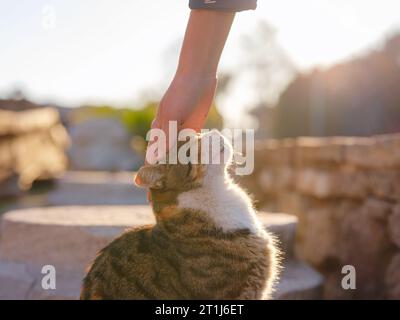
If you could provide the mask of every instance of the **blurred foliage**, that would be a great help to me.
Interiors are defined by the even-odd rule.
[[[69,117],[69,122],[74,123],[78,123],[86,121],[89,119],[98,117],[113,118],[120,120],[130,134],[140,136],[145,138],[147,132],[156,113],[157,103],[149,102],[139,109],[129,108],[117,108],[110,106],[86,106],[74,109]]]
[[[73,123],[83,122],[91,118],[95,117],[118,118],[132,136],[138,136],[145,139],[147,133],[156,114],[158,103],[156,102],[148,102],[142,107],[137,109],[133,108],[117,108],[110,106],[86,106],[79,108],[73,110],[69,120]],[[221,129],[223,125],[223,119],[221,115],[214,104],[211,109],[206,123],[204,128],[214,128]]]
[[[138,135],[145,138],[147,133],[151,126],[151,124],[156,114],[157,107],[157,103],[151,102],[140,109],[139,110],[125,109],[121,111],[121,119],[122,123],[126,126],[129,132],[134,135]]]

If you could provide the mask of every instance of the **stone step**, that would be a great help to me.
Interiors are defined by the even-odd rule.
[[[69,205],[126,205],[145,204],[147,203],[145,190],[135,186],[133,182],[133,172],[99,172],[95,171],[91,172],[77,171],[70,171],[56,181],[56,186],[54,190],[49,192],[47,199],[48,204],[52,206]]]
[[[281,252],[283,258],[292,258],[294,255],[294,246],[295,242],[296,228],[298,220],[296,216],[288,214],[280,213],[273,213],[259,212],[258,216],[259,218],[269,232],[270,231],[278,240],[277,244]]]
[[[89,258],[94,256],[98,250],[129,227],[155,223],[154,217],[149,206],[138,205],[134,206],[75,206],[55,207],[33,208],[11,211],[3,215],[0,230],[2,237],[0,244],[0,257],[8,261],[50,264],[75,268],[81,268],[89,262]],[[293,245],[295,220],[290,215],[260,213],[260,219],[268,229],[275,233],[279,239],[281,249],[291,257]]]
[[[275,300],[317,300],[322,299],[323,289],[323,278],[317,271],[304,263],[294,259],[290,259],[285,261],[280,279],[276,286],[275,291],[272,297]]]
[[[155,222],[149,206],[75,206],[34,208],[11,211],[2,216],[0,228],[1,239],[0,244],[0,283],[7,283],[6,287],[12,290],[7,294],[0,290],[0,297],[18,297],[22,299],[73,299],[79,296],[80,285],[86,269],[98,251],[128,227],[138,226]],[[279,299],[287,299],[316,296],[316,281],[312,270],[306,266],[297,262],[291,262],[289,254],[284,272],[275,297]],[[280,214],[274,214],[260,213],[260,218],[267,228],[276,234],[282,241],[282,248],[286,248],[291,252],[293,245],[295,221],[291,216]],[[57,271],[57,290],[42,290],[41,285],[41,268],[45,265],[54,265]],[[15,293],[11,288],[16,288]]]
[[[128,227],[138,226],[155,222],[154,217],[150,213],[150,207],[137,205],[138,206],[77,206],[55,207],[33,208],[17,210],[8,212],[2,216],[0,231],[1,236],[0,247],[0,259],[5,261],[27,263],[34,265],[54,265],[57,269],[84,270],[99,250]]]
[[[0,262],[0,300],[23,300],[28,299],[28,294],[31,289],[35,283],[35,278],[30,274],[28,272],[26,265],[22,263],[4,262]]]
[[[56,276],[55,289],[44,289],[42,286],[42,280],[45,275],[42,272],[42,266],[34,266],[30,264],[2,261],[0,263],[0,300],[75,300],[79,298],[79,296],[82,280],[84,276],[84,272],[70,271],[56,269]]]

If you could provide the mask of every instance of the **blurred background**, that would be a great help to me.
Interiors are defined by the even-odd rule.
[[[172,78],[175,70],[189,12],[185,1],[121,1],[117,4],[107,1],[22,1],[16,2],[0,0],[0,39],[4,46],[0,52],[0,109],[17,112],[25,110],[51,108],[60,114],[56,145],[66,152],[65,167],[75,170],[124,171],[137,169],[143,162],[143,155],[146,144],[144,138],[156,111],[157,104]],[[257,11],[238,14],[224,52],[219,72],[219,85],[217,94],[206,127],[255,128],[257,139],[305,136],[366,136],[376,134],[398,132],[400,128],[400,20],[398,14],[400,6],[397,0],[369,1],[354,0],[350,1],[307,0],[300,3],[285,0],[277,2],[260,1]],[[32,176],[19,183],[29,186],[44,169],[21,168],[12,170]],[[42,124],[44,132],[59,121]],[[38,120],[46,117],[46,111],[36,113]],[[4,113],[3,122],[13,122],[5,116],[12,114]],[[54,172],[60,171],[62,166],[55,164]],[[7,168],[0,176],[8,177]],[[61,125],[68,131],[61,135]]]
[[[133,190],[131,173],[142,165],[146,144],[144,139],[155,113],[158,102],[173,76],[189,13],[187,1],[140,0],[32,1],[0,1],[0,182],[0,213],[18,207],[66,205],[117,205],[146,203],[144,191]],[[340,0],[266,1],[260,0],[256,11],[243,12],[237,15],[221,60],[218,92],[206,126],[214,128],[254,128],[262,147],[256,155],[256,171],[245,184],[257,197],[259,207],[265,205],[268,210],[291,211],[302,221],[309,219],[302,216],[304,201],[299,204],[275,196],[280,192],[295,196],[300,194],[315,198],[312,208],[321,206],[321,199],[342,199],[334,204],[350,203],[358,208],[372,199],[386,202],[391,213],[398,206],[400,191],[397,180],[386,182],[387,177],[397,177],[399,164],[397,156],[380,157],[358,149],[368,146],[385,154],[395,154],[398,146],[392,137],[377,141],[361,137],[400,133],[400,2],[396,0]],[[342,297],[337,288],[337,274],[330,273],[333,268],[346,260],[332,249],[334,240],[329,239],[325,255],[318,260],[311,254],[320,240],[312,236],[301,252],[304,258],[330,279],[333,284],[325,287],[326,297]],[[347,195],[329,189],[333,183],[339,189],[358,180],[347,174],[355,172],[359,178],[359,166],[368,179],[375,177],[361,194],[352,188]],[[390,270],[399,270],[400,254],[393,247],[393,240],[387,240],[372,258],[366,254],[357,264],[375,259],[384,251],[385,270],[396,252],[399,256]],[[377,280],[376,284],[366,288],[358,297],[400,296],[400,286],[390,290]],[[284,153],[292,147],[308,166],[306,171],[296,172],[296,186],[281,186],[292,178],[294,158]],[[378,279],[383,266],[366,270],[365,279]],[[272,176],[260,167],[264,162],[277,167]],[[333,166],[334,161],[345,180],[332,178]],[[321,140],[292,140],[304,136],[326,138]],[[277,161],[264,155],[266,151],[281,155]],[[390,282],[400,283],[400,275],[392,273]],[[312,232],[302,223],[303,239]],[[337,230],[327,232],[324,223],[320,233],[342,234]],[[355,154],[343,152],[354,144]],[[335,140],[338,136],[349,136],[358,138]],[[279,165],[287,160],[289,165],[282,169]],[[393,232],[400,240],[400,229]],[[385,211],[385,202],[377,210]],[[369,233],[376,229],[368,224]],[[357,231],[346,229],[347,235]],[[376,178],[377,172],[385,174]]]

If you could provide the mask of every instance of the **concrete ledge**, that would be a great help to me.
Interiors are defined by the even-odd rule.
[[[57,180],[56,186],[55,190],[51,191],[48,196],[48,203],[55,206],[76,205],[143,205],[147,204],[146,193],[144,189],[136,187],[133,182],[134,173],[130,172],[114,172],[116,173],[103,172],[69,171],[61,178]]]
[[[0,281],[3,285],[0,289],[0,298],[31,299],[77,299],[86,268],[90,265],[98,251],[127,228],[156,223],[149,206],[136,205],[134,206],[77,206],[34,208],[11,211],[2,216],[0,228],[1,239],[0,244]],[[304,265],[289,265],[289,271],[285,270],[279,289],[278,298],[314,296],[314,289],[316,280],[310,276],[312,272]],[[281,240],[281,248],[288,252],[292,253],[296,221],[295,217],[284,214],[270,214],[263,212],[258,214],[263,224]],[[44,290],[41,286],[41,268],[45,265],[52,265],[56,268],[57,282],[57,290]],[[295,287],[296,293],[291,292],[294,283],[298,283]],[[305,294],[303,290],[312,290]],[[315,280],[311,284],[309,280]]]
[[[154,223],[154,219],[150,213],[149,208],[145,206],[123,207],[102,207],[77,207],[57,207],[39,208],[11,211],[5,214],[2,218],[0,229],[0,233],[2,237],[0,244],[0,258],[7,261],[27,263],[35,265],[44,265],[49,264],[54,265],[57,269],[82,270],[92,261],[98,251],[126,228],[145,224]]]
[[[26,299],[29,291],[34,284],[35,280],[28,272],[26,266],[22,264],[6,262],[0,262],[0,300],[15,300]]]
[[[149,206],[75,206],[38,208],[10,211],[3,216],[0,231],[2,238],[0,245],[0,252],[1,258],[10,261],[37,264],[50,264],[70,269],[79,269],[85,266],[96,253],[100,249],[115,237],[122,233],[126,228],[155,223],[154,217]],[[296,220],[293,216],[281,214],[274,214],[260,213],[260,219],[269,230],[276,234],[280,241],[282,251],[292,253]]]
[[[323,285],[323,279],[321,275],[312,268],[301,262],[292,260],[290,261],[286,261],[283,272],[281,276],[281,279],[276,287],[276,291],[273,296],[274,299],[279,300],[313,300],[322,299]]]

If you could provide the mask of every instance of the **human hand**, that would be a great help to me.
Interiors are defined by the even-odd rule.
[[[188,128],[200,131],[205,122],[214,97],[217,83],[216,77],[219,60],[235,15],[235,12],[228,12],[208,10],[191,10],[190,16],[181,50],[176,74],[172,82],[159,105],[156,117],[152,124],[152,128],[162,129],[166,135],[166,146],[162,153],[176,142],[177,136],[171,137],[176,141],[169,141],[169,121],[177,121],[177,131]],[[155,162],[156,158],[160,158],[160,155],[155,155],[148,147],[146,154],[146,164]]]
[[[166,147],[173,146],[176,141],[169,141],[169,121],[177,121],[177,126],[178,132],[183,129],[188,128],[192,129],[196,131],[200,131],[205,122],[214,97],[217,81],[215,76],[191,75],[176,75],[170,86],[160,102],[156,117],[152,124],[152,128],[157,128],[164,131],[167,139],[166,143]],[[150,158],[154,156],[152,153],[146,153],[146,163],[152,162],[154,159]],[[177,137],[172,138],[177,139]]]
[[[176,76],[160,102],[156,117],[152,124],[152,128],[157,128],[163,130],[166,136],[166,148],[174,145],[178,137],[173,135],[174,141],[169,141],[169,121],[177,121],[177,133],[183,129],[188,128],[200,131],[205,122],[214,97],[217,83],[216,77],[192,76]],[[154,154],[150,152],[146,152],[146,164],[155,162],[153,158]],[[149,191],[147,194],[148,201],[151,202],[151,197]],[[150,144],[156,142],[152,141]]]

